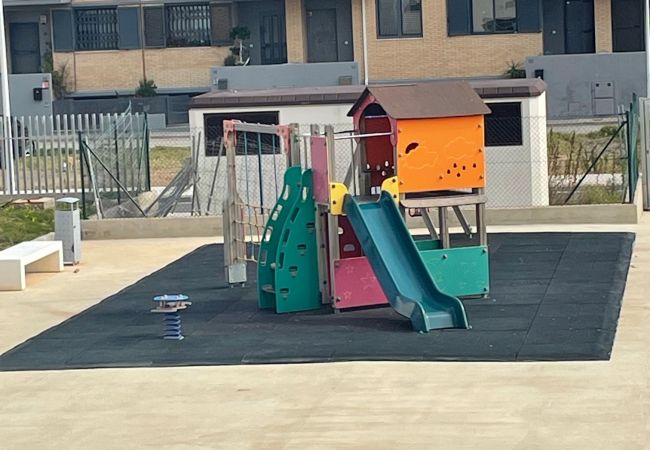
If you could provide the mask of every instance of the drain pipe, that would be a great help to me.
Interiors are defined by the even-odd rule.
[[[362,23],[363,45],[364,72],[364,83],[367,87],[369,83],[368,66],[368,57],[367,34],[367,30],[366,7],[366,0],[362,0]]]

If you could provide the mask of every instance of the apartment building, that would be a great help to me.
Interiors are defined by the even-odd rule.
[[[210,68],[225,64],[233,43],[230,34],[233,27],[245,27],[251,35],[244,41],[249,65],[351,61],[358,62],[360,79],[371,82],[446,77],[493,77],[502,75],[511,63],[523,63],[529,56],[643,51],[643,0],[243,0],[220,1],[150,0],[4,0],[11,73],[41,72],[50,51],[55,71],[66,67],[68,90],[76,97],[132,93],[142,78],[154,80],[160,92],[174,94],[203,92],[211,87]]]

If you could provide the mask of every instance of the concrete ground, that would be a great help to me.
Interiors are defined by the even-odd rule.
[[[422,448],[455,449],[473,448],[518,449],[650,449],[650,390],[648,385],[650,346],[650,306],[646,306],[650,288],[650,216],[646,215],[639,226],[617,227],[526,227],[524,231],[638,231],[638,236],[612,359],[608,362],[554,363],[347,363],[330,364],[124,369],[0,373],[0,447],[4,449],[73,448]],[[0,353],[77,313],[210,240],[195,238],[84,242],[83,264],[62,274],[29,275],[27,291],[17,293],[0,293]],[[496,228],[489,231],[514,231]]]

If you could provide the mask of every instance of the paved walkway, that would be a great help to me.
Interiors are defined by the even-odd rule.
[[[641,223],[613,355],[611,362],[573,363],[352,363],[301,365],[143,369],[111,369],[68,371],[0,373],[0,447],[9,449],[60,448],[391,448],[638,449],[650,447],[648,369],[650,350],[650,310],[647,299],[650,293],[650,215]],[[160,240],[84,242],[84,262],[77,274],[68,268],[64,274],[29,276],[27,292],[0,294],[0,352],[78,312],[209,240],[193,239]],[[630,230],[636,227],[591,227],[570,227],[574,231]],[[540,231],[541,227],[528,227],[526,231]]]

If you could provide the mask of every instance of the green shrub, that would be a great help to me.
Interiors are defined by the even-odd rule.
[[[157,86],[153,80],[144,79],[139,81],[139,85],[134,94],[138,97],[153,97],[157,95]]]
[[[28,207],[7,206],[0,209],[0,250],[24,241],[31,240],[54,230],[54,210]]]
[[[526,71],[522,63],[513,61],[511,61],[507,69],[504,73],[504,77],[513,79],[520,78],[526,78]]]

